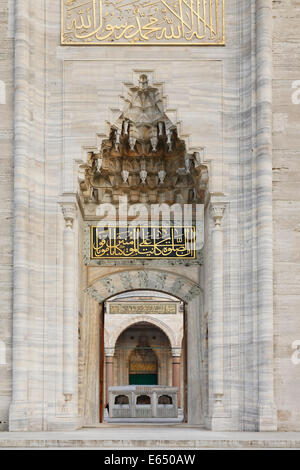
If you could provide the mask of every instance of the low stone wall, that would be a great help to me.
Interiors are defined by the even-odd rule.
[[[109,414],[110,418],[178,418],[178,390],[176,387],[160,386],[118,386],[118,387],[109,387]]]

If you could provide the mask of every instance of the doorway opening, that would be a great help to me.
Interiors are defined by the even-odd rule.
[[[155,291],[144,291],[140,290],[118,294],[104,303],[102,329],[100,336],[103,340],[100,346],[100,405],[103,409],[100,413],[101,420],[105,422],[108,418],[110,395],[110,390],[114,387],[143,386],[148,387],[175,387],[178,391],[178,409],[183,421],[187,421],[187,405],[186,322],[183,302],[168,294]],[[164,402],[158,405],[164,406]]]

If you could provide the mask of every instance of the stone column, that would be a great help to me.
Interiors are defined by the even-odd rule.
[[[172,386],[178,388],[178,408],[182,407],[181,406],[181,389],[180,385],[181,385],[180,381],[181,367],[181,357],[176,356],[172,356]]]
[[[156,392],[152,392],[151,397],[151,401],[152,415],[153,417],[157,417],[157,410],[158,400],[158,396]]]
[[[114,355],[107,355],[107,353],[105,357],[106,369],[106,400],[105,407],[109,400],[109,387],[113,386],[114,382]]]
[[[211,379],[212,389],[212,429],[217,430],[222,430],[222,421],[219,419],[224,417],[224,405],[223,401],[224,397],[224,333],[223,297],[224,295],[223,262],[223,236],[222,221],[225,209],[225,202],[211,202],[210,209],[214,225],[211,235],[212,276],[212,291],[211,314],[209,343],[210,357],[209,371]]]
[[[203,314],[202,293],[200,292],[187,302],[187,338],[185,355],[187,353],[187,383],[184,384],[186,390],[184,393],[185,396],[187,390],[187,410],[184,410],[188,417],[188,423],[192,425],[198,425],[203,423],[204,415],[203,400],[204,402],[203,386],[200,385],[206,381],[205,372],[203,366],[202,345],[201,326],[201,318]]]
[[[63,235],[63,393],[66,401],[71,401],[75,390],[75,385],[74,368],[76,364],[74,353],[74,311],[76,291],[75,286],[76,275],[75,271],[76,241],[74,230],[74,221],[76,217],[77,208],[75,203],[70,202],[62,204],[62,208],[65,224]]]
[[[273,356],[273,275],[272,195],[272,0],[256,0],[256,22],[257,28],[256,37],[257,69],[257,86],[256,90],[257,96],[257,152],[256,156],[257,174],[257,242],[258,321],[258,376],[259,390],[258,431],[275,431],[277,427],[277,419],[274,401]]]

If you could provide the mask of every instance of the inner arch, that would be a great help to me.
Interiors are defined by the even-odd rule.
[[[171,345],[169,339],[163,330],[150,322],[142,321],[134,323],[124,330],[119,336],[116,343],[115,352],[115,360],[116,364],[118,385],[170,385],[172,378],[170,366],[172,356]]]

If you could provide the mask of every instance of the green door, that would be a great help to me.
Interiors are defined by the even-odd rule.
[[[129,381],[130,385],[157,385],[158,383],[158,379],[157,374],[130,374],[129,377]]]

